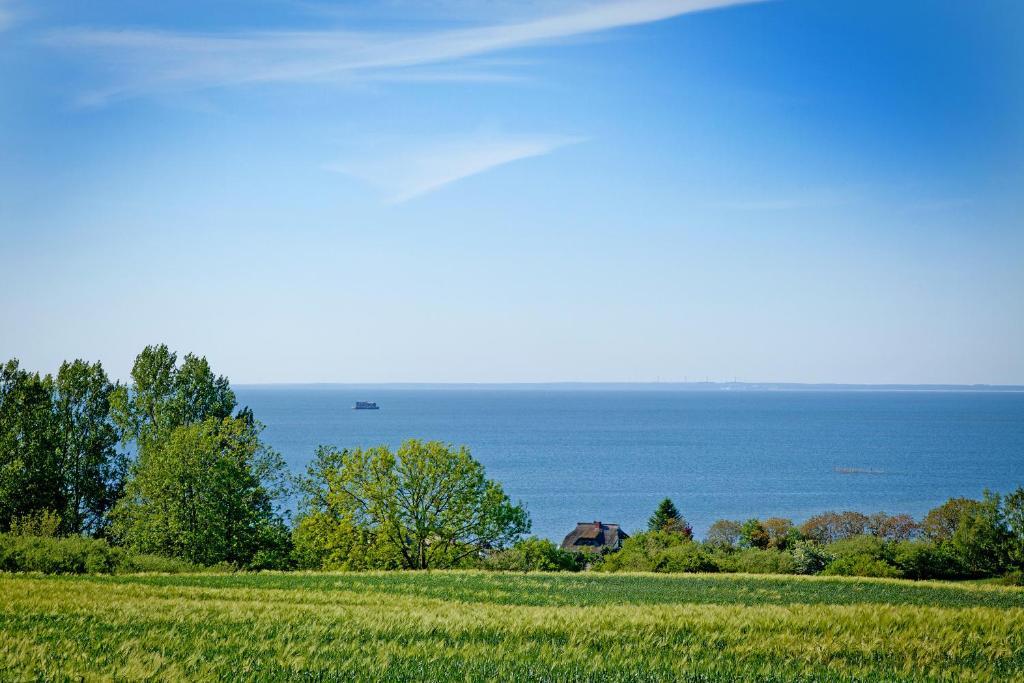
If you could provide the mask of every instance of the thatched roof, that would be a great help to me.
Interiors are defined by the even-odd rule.
[[[566,536],[561,545],[562,549],[572,551],[597,552],[605,548],[618,549],[624,539],[628,538],[628,534],[621,530],[618,524],[606,524],[599,521],[592,522],[578,522],[576,528]]]

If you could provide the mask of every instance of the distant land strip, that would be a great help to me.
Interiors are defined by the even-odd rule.
[[[234,383],[235,387],[286,388],[348,388],[352,389],[373,388],[400,390],[515,390],[642,391],[691,391],[696,392],[717,391],[840,392],[973,392],[1024,393],[1024,385],[972,384],[846,384],[713,382],[569,382],[477,383],[384,382],[378,383],[302,382],[262,383]]]

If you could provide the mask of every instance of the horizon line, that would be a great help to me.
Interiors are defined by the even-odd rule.
[[[898,383],[797,382],[779,381],[763,382],[721,381],[592,381],[559,380],[555,381],[488,381],[470,382],[416,381],[354,382],[320,381],[244,382],[232,383],[236,387],[367,387],[395,388],[400,387],[427,388],[554,387],[579,387],[584,388],[605,387],[624,388],[637,387],[648,388],[659,387],[663,388],[722,389],[734,388],[783,390],[788,388],[795,389],[886,391],[967,391],[1024,392],[1024,384],[960,383]]]

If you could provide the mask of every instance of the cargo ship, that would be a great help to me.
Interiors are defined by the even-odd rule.
[[[355,404],[353,409],[358,410],[378,410],[379,406],[375,402],[361,401],[357,401]]]

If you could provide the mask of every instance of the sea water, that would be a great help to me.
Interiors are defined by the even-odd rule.
[[[716,391],[568,388],[397,388],[385,386],[236,386],[239,403],[250,406],[265,425],[264,440],[282,454],[292,472],[302,473],[320,443],[349,448],[386,444],[395,448],[408,437],[466,445],[512,498],[527,505],[536,535],[559,541],[579,521],[619,522],[627,531],[640,530],[660,500],[670,496],[700,536],[714,520],[778,516],[800,521],[825,510],[905,512],[919,517],[951,496],[981,497],[984,488],[1005,492],[1024,484],[1024,393],[957,391]],[[352,410],[355,400],[377,401],[381,410]]]

